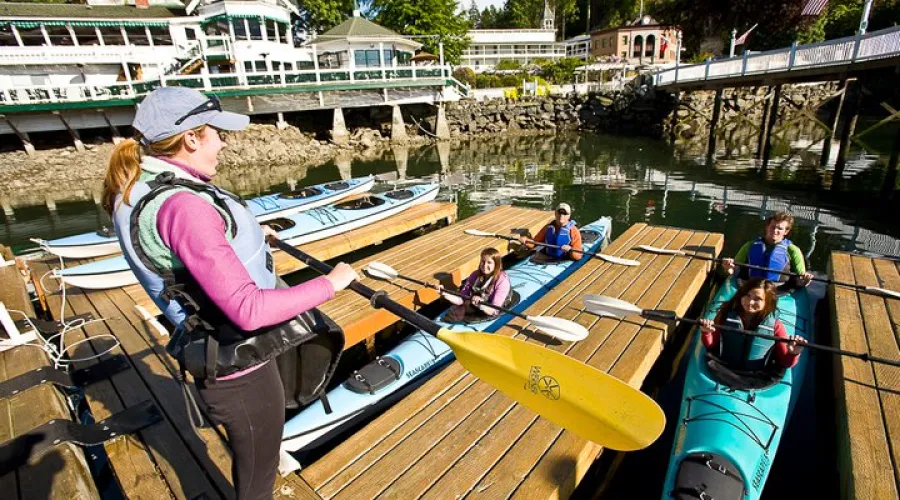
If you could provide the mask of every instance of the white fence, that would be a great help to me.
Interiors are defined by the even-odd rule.
[[[839,65],[845,65],[877,59],[900,57],[900,25],[885,30],[812,44],[802,45],[795,44],[790,47],[757,53],[746,52],[743,56],[691,65],[683,65],[665,70],[658,71],[654,77],[655,85],[662,87],[679,83],[723,79],[749,75],[779,73]]]
[[[289,70],[233,73],[211,73],[171,76],[162,75],[156,79],[116,83],[111,85],[78,84],[21,86],[0,88],[0,113],[5,105],[17,105],[136,98],[162,86],[186,86],[209,92],[228,90],[237,90],[258,87],[298,87],[342,83],[348,88],[359,87],[370,88],[372,83],[389,82],[406,81],[415,86],[417,80],[438,80],[449,81],[463,95],[468,95],[469,88],[451,77],[452,67],[446,66],[412,66],[323,69]]]

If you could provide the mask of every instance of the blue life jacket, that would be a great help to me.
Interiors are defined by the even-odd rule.
[[[788,250],[792,243],[789,239],[785,239],[768,249],[764,238],[760,237],[752,243],[748,253],[748,264],[758,266],[789,272],[791,269],[790,258]],[[749,278],[757,277],[766,279],[770,281],[779,282],[787,281],[789,276],[774,272],[754,269],[749,269]]]
[[[554,224],[552,223],[547,226],[544,242],[548,244],[559,246],[568,245],[572,242],[571,234],[571,230],[577,223],[571,219],[568,223],[561,227],[558,233]],[[554,248],[544,247],[543,252],[556,259],[561,259],[566,256],[566,252],[560,249]]]
[[[769,352],[774,345],[775,341],[747,335],[736,332],[720,331],[718,356],[729,368],[737,370],[761,370],[765,368]],[[755,331],[773,336],[776,318],[774,314],[769,314]],[[744,329],[742,321],[737,312],[731,310],[726,319],[726,326]]]
[[[124,256],[146,292],[177,329],[166,348],[196,380],[212,383],[215,379],[262,363],[301,344],[319,344],[318,353],[306,354],[317,349],[301,349],[300,358],[306,358],[317,367],[307,375],[305,393],[296,395],[299,402],[308,402],[315,398],[330,380],[343,347],[343,335],[339,327],[315,309],[283,323],[246,332],[233,323],[209,298],[173,252],[163,244],[156,228],[156,219],[162,202],[178,192],[192,192],[213,205],[226,221],[226,235],[230,245],[259,289],[273,289],[278,285],[272,257],[259,224],[240,198],[220,188],[194,179],[176,167],[151,157],[145,157],[142,174],[131,190],[129,204],[121,202],[121,194],[117,198],[113,219]]]

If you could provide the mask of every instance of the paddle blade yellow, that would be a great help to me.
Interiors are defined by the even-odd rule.
[[[639,450],[650,445],[659,437],[665,426],[665,415],[657,403],[644,394],[612,376],[558,352],[538,345],[507,337],[476,332],[455,332],[442,328],[436,336],[449,345],[462,365],[471,373],[543,417],[584,438],[611,449],[623,451]]]

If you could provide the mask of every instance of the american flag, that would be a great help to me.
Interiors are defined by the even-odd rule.
[[[758,26],[758,23],[752,27],[735,40],[735,46],[742,45],[746,43],[747,38],[752,31]]]
[[[809,0],[803,10],[801,14],[803,16],[818,16],[824,9],[828,5],[828,0]]]

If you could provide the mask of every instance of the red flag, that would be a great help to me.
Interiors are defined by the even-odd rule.
[[[828,5],[828,0],[809,0],[803,10],[801,14],[803,16],[818,16],[824,9]]]
[[[735,46],[742,45],[746,43],[747,38],[752,31],[758,26],[758,23],[757,23],[743,34],[735,40]]]

